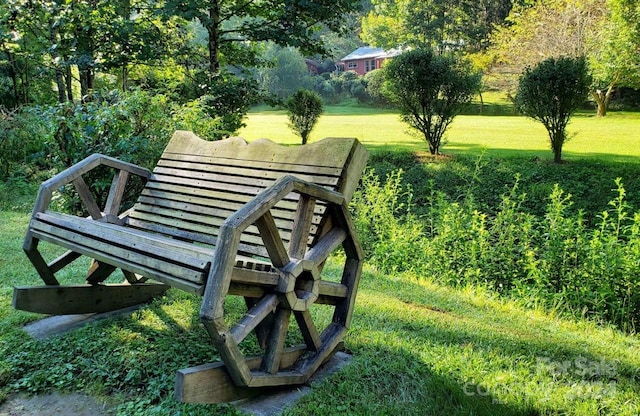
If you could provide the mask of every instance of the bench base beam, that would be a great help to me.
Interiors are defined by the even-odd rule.
[[[237,386],[230,377],[223,362],[205,364],[180,370],[176,373],[175,392],[175,397],[179,402],[209,404],[224,403],[251,398],[264,393],[284,388],[292,388],[291,384],[280,387],[247,387]],[[281,365],[284,367],[292,365],[303,355],[306,350],[303,346],[289,348],[283,351]],[[260,368],[262,357],[251,357],[246,359],[249,368],[253,370]],[[343,349],[344,343],[340,342],[330,355],[326,358],[325,362],[329,361],[335,353]]]
[[[13,305],[15,309],[45,314],[59,315],[109,312],[147,302],[164,293],[170,286],[162,284],[149,284],[145,283],[132,285],[127,284],[90,285],[59,286],[55,285],[47,286],[22,286],[14,288]]]

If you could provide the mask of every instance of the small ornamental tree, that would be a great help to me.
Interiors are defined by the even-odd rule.
[[[447,128],[462,108],[470,102],[480,83],[480,76],[474,73],[460,61],[448,56],[438,55],[429,49],[416,49],[402,54],[394,58],[385,67],[385,94],[400,107],[402,120],[421,133],[429,146],[430,154],[439,154],[443,136]]]
[[[523,114],[540,122],[544,125],[549,135],[551,147],[554,154],[554,163],[562,163],[562,146],[567,139],[566,127],[572,114],[585,102],[591,82],[585,58],[574,58],[562,57],[560,58],[550,58],[541,62],[533,68],[527,67],[520,79],[515,99],[516,108]]]
[[[308,138],[317,121],[324,110],[322,100],[319,95],[311,91],[305,90],[299,90],[287,100],[285,104],[290,122],[289,127],[301,136],[303,145],[307,143]]]

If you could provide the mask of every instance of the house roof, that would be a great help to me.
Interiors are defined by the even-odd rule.
[[[393,49],[386,51],[382,48],[376,48],[367,46],[357,48],[357,49],[341,59],[341,61],[346,61],[363,59],[380,58],[384,58],[393,57],[399,55],[402,51],[399,49]]]

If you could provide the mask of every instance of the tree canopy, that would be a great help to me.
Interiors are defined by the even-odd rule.
[[[606,114],[608,103],[615,88],[623,86],[638,88],[640,84],[640,4],[632,0],[586,0],[578,2],[571,0],[540,0],[529,6],[516,8],[509,17],[510,25],[499,29],[493,39],[494,44],[493,49],[500,63],[512,66],[519,73],[525,66],[532,66],[548,58],[566,56],[573,57],[586,56],[594,82],[590,91],[592,97],[598,106],[598,115],[602,116]]]
[[[439,51],[460,48],[475,50],[484,49],[487,45],[488,37],[494,26],[501,24],[508,15],[514,2],[509,0],[372,0],[372,9],[363,19],[361,35],[364,41],[372,45],[387,48],[393,48],[401,46],[431,47]]]

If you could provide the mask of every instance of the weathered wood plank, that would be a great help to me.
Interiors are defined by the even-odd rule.
[[[34,219],[32,229],[81,244],[83,240],[88,240],[98,250],[109,252],[111,247],[114,255],[122,254],[123,258],[129,255],[135,257],[136,253],[148,256],[153,259],[165,259],[169,262],[184,266],[200,272],[208,268],[214,251],[192,245],[190,246],[175,240],[155,238],[154,236],[145,236],[138,232],[128,230],[124,227],[119,227],[109,224],[99,222],[78,220],[77,216],[51,215],[47,213],[38,213]]]
[[[87,283],[91,284],[95,284],[100,283],[107,279],[116,269],[116,267],[111,265],[100,262],[94,259],[87,273],[86,279]]]
[[[261,166],[255,161],[251,162],[251,166],[246,166],[236,159],[224,160],[208,158],[208,163],[199,161],[197,156],[194,160],[185,160],[194,157],[190,155],[186,156],[179,155],[180,160],[160,159],[154,172],[182,176],[182,172],[215,172],[220,175],[219,180],[223,182],[243,180],[256,181],[266,187],[284,174],[293,174],[303,180],[334,188],[338,183],[343,169],[320,167],[316,170],[314,166],[305,166],[269,163]]]
[[[317,351],[321,346],[321,341],[320,336],[311,316],[309,311],[308,310],[304,311],[295,311],[294,314],[295,317],[303,337],[307,346],[308,350],[313,351]]]
[[[62,239],[58,236],[54,236],[42,233],[37,233],[38,238],[91,257],[97,260],[113,265],[117,267],[161,282],[192,293],[202,294],[203,290],[203,285],[189,280],[185,273],[178,274],[178,277],[167,274],[166,269],[161,266],[166,264],[159,263],[156,265],[157,269],[126,259],[116,257],[112,253],[97,251],[93,246],[86,246]]]
[[[70,314],[99,313],[111,311],[147,302],[166,291],[170,286],[158,284],[142,284],[126,285],[89,285],[67,286],[47,286],[27,287],[21,286],[14,288],[13,307],[20,310],[46,314]]]
[[[90,215],[94,220],[98,220],[102,218],[102,213],[82,176],[78,176],[80,177],[75,178],[72,182],[77,192],[85,207]]]
[[[288,264],[290,260],[277,226],[270,212],[266,211],[255,223],[258,228],[265,247],[268,253],[272,263],[277,268],[281,268]]]
[[[303,194],[300,198],[291,236],[291,240],[289,248],[289,253],[293,258],[302,259],[306,252],[310,236],[313,236],[317,230],[317,227],[312,227],[312,223],[315,206],[315,199]]]
[[[51,272],[54,273],[62,269],[80,257],[82,256],[78,253],[68,251],[63,254],[49,263],[48,266]]]
[[[275,312],[274,322],[266,345],[266,349],[261,368],[264,372],[274,375],[278,372],[281,366],[281,362],[284,345],[284,341],[288,330],[291,313],[291,310],[284,308],[280,308]]]
[[[125,171],[119,170],[114,175],[114,176],[107,199],[104,210],[106,214],[116,216],[119,214],[121,204],[126,187],[127,182],[129,177],[129,173]]]
[[[263,390],[236,386],[226,370],[223,362],[205,364],[180,370],[177,370],[174,394],[177,401],[188,403],[224,403],[250,397]],[[282,365],[288,367],[301,357],[305,350],[304,345],[286,349],[282,354]],[[253,356],[246,359],[247,366],[253,370],[259,368],[263,356]]]
[[[299,146],[283,146],[266,139],[256,141],[249,144],[242,138],[231,138],[226,140],[210,142],[204,142],[191,132],[177,131],[173,136],[166,148],[165,155],[176,154],[247,160],[265,163],[280,163],[284,161],[291,165],[297,165],[305,167],[312,166],[323,166],[343,169],[352,148],[356,140],[348,138],[341,139],[323,140],[309,144],[305,147]]]

